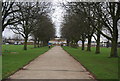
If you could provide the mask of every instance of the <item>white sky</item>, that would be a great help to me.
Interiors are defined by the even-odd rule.
[[[53,14],[52,15],[52,19],[55,25],[56,30],[56,34],[59,38],[61,36],[60,32],[61,22],[62,22],[65,10],[64,11],[63,7],[61,7],[59,2],[61,1],[58,0],[53,0],[53,7],[55,10]]]

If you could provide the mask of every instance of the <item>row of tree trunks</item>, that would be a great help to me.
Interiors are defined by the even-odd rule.
[[[40,40],[35,39],[34,42],[34,48],[38,48],[37,47],[39,48],[45,46],[47,46],[47,42],[43,41],[42,40],[40,44]]]
[[[100,52],[100,33],[97,34],[97,39],[96,44],[97,42],[96,48],[96,52],[94,53],[99,54]],[[87,51],[90,51],[91,49],[91,44],[90,39],[88,43]],[[82,40],[82,50],[86,49],[85,48],[85,40]]]

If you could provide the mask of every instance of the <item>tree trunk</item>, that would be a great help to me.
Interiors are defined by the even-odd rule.
[[[43,46],[47,46],[48,44],[48,42],[47,41],[43,41]]]
[[[38,42],[38,49],[40,47],[39,43],[39,39]]]
[[[43,48],[43,42],[42,40],[41,45]]]
[[[43,48],[45,45],[45,41],[43,41]]]
[[[118,37],[118,31],[117,26],[117,22],[114,18],[113,23],[113,32],[112,41],[111,39],[112,45],[111,50],[110,57],[118,57],[117,48],[118,43],[117,45]]]
[[[82,40],[82,50],[84,50],[84,44],[85,40]]]
[[[24,45],[24,50],[27,50],[27,43],[28,37],[25,37],[24,40],[25,40]]]
[[[68,40],[67,40],[67,46],[71,46],[69,45],[70,41]]]
[[[96,48],[96,52],[94,53],[99,54],[100,52],[100,33],[101,32],[97,31],[97,37],[96,44],[97,42]]]
[[[117,42],[113,40],[112,43],[111,51],[110,56],[111,57],[118,57],[117,48]]]
[[[92,36],[89,36],[88,39],[87,50],[87,51],[91,51],[91,40]]]
[[[76,41],[73,40],[72,43],[72,45],[70,45],[74,48],[77,48],[77,44]]]
[[[37,39],[35,37],[34,44],[34,48],[36,48],[36,41]]]

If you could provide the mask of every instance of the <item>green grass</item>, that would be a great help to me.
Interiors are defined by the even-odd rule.
[[[0,81],[2,78],[2,56],[0,54]]]
[[[23,45],[3,45],[2,48],[2,55],[3,53],[2,57],[3,61],[2,60],[3,64],[3,68],[2,66],[3,70],[2,79],[3,77],[3,79],[8,77],[9,76],[13,73],[17,71],[17,70],[21,68],[25,65],[29,63],[29,62],[45,52],[48,51],[49,48],[47,47],[37,48],[33,48],[33,46],[32,45],[28,45],[28,50],[27,51],[23,50]]]
[[[110,48],[101,48],[101,54],[95,54],[95,48],[93,47],[91,52],[87,52],[86,50],[84,51],[81,50],[81,48],[75,48],[67,47],[63,47],[64,51],[65,50],[76,59],[84,66],[98,79],[118,79],[118,58],[108,58],[110,53]],[[120,53],[120,48],[119,50],[119,55]]]

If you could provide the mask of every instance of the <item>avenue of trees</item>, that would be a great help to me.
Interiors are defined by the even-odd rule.
[[[85,46],[84,44],[86,39],[88,40],[87,49],[87,51],[91,51],[91,41],[92,37],[94,37],[96,41],[97,45],[96,46],[96,52],[94,53],[99,54],[100,52],[100,37],[103,36],[108,39],[111,43],[112,44],[111,48],[110,57],[118,57],[117,49],[118,43],[118,33],[120,26],[119,19],[120,21],[120,3],[118,2],[85,2],[70,2],[66,5],[63,6],[66,8],[66,12],[69,13],[65,15],[63,25],[62,23],[62,28],[61,30],[62,36],[68,39],[68,42],[70,42],[74,48],[75,47],[77,46],[77,43],[80,39],[82,42],[82,50],[84,50]],[[108,34],[106,34],[106,31],[108,31]]]
[[[47,45],[46,44],[51,37],[54,37],[55,31],[54,26],[50,17],[48,13],[52,10],[50,10],[51,3],[49,2],[3,2],[2,5],[2,30],[3,32],[5,28],[9,28],[10,29],[16,34],[20,34],[24,39],[24,50],[27,50],[27,42],[29,37],[32,36],[30,37],[34,38],[35,44],[34,42],[36,48],[36,44],[38,44],[38,48],[39,46],[39,42],[43,42],[43,45]],[[36,42],[37,40],[37,43]]]

